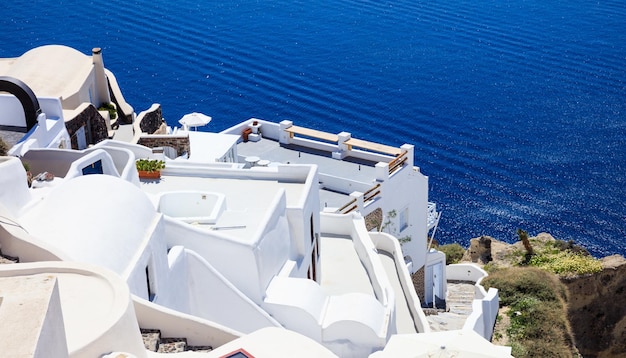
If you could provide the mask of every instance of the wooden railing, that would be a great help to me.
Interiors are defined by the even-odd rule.
[[[398,169],[402,167],[407,160],[408,159],[406,150],[405,152],[395,158],[391,161],[389,163],[389,174],[391,174]]]
[[[354,138],[349,138],[345,143],[351,151],[353,146],[372,151],[386,154],[391,155],[400,155],[403,151],[399,148],[385,145],[373,142],[371,142]]]
[[[375,199],[381,193],[380,188],[381,184],[378,183],[363,193],[363,201],[364,203],[371,200]],[[336,211],[337,213],[346,214],[358,209],[357,198],[354,198],[351,200]]]
[[[366,202],[373,199],[381,193],[381,192],[379,189],[381,185],[382,184],[378,183],[364,193],[364,199],[363,197],[364,202]]]
[[[342,214],[346,214],[355,210],[358,208],[357,203],[356,205],[357,199],[355,198],[353,199],[337,210],[337,212]]]

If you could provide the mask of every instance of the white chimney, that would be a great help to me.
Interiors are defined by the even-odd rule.
[[[92,53],[93,63],[95,71],[95,89],[96,93],[93,99],[95,101],[94,105],[97,107],[101,106],[102,104],[111,102],[108,86],[108,81],[105,73],[103,61],[101,48],[97,47],[92,49]]]

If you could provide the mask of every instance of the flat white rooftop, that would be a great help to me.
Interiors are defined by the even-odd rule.
[[[328,295],[340,295],[348,293],[363,293],[375,297],[369,275],[359,259],[352,240],[349,236],[330,236],[327,234],[322,234],[320,238],[321,278],[321,286]]]
[[[303,184],[298,183],[282,182],[275,180],[262,180],[258,179],[252,180],[241,177],[223,178],[210,178],[195,176],[183,176],[163,174],[159,181],[141,181],[141,190],[152,195],[156,205],[158,194],[176,191],[191,191],[220,193],[225,196],[226,206],[225,210],[216,221],[215,227],[229,228],[227,233],[243,240],[252,238],[271,209],[272,204],[284,189],[285,190],[287,206],[296,205],[302,194]]]
[[[261,159],[276,163],[289,164],[314,164],[318,166],[319,173],[332,176],[370,184],[374,185],[376,176],[374,162],[349,157],[343,160],[333,159],[332,153],[294,145],[282,145],[276,141],[268,138],[264,138],[256,142],[240,142],[237,146],[238,155],[246,157],[249,156],[255,156]],[[321,189],[320,192],[320,207],[340,207],[346,203],[350,194]]]

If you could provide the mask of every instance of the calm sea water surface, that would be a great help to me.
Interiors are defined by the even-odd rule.
[[[486,234],[512,243],[517,227],[534,234],[545,231],[562,240],[573,240],[587,247],[595,256],[626,252],[626,3],[620,0],[599,1],[491,0],[409,1],[198,1],[134,0],[90,1],[74,0],[21,2],[9,0],[0,4],[0,57],[16,57],[36,46],[62,43],[89,55],[93,47],[103,47],[105,66],[115,73],[127,100],[139,112],[158,102],[169,124],[174,125],[183,114],[197,110],[213,116],[209,130],[222,130],[251,116],[276,121],[291,119],[297,124],[331,132],[350,131],[356,137],[392,145],[415,144],[416,162],[430,179],[430,197],[444,213],[436,236],[440,242],[467,245],[470,238]]]

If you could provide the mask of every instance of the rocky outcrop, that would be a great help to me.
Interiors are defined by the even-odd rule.
[[[164,123],[165,122],[162,116],[162,112],[160,104],[153,104],[149,109],[143,112],[138,115],[137,120],[142,133],[152,134],[156,134]]]
[[[471,239],[470,242],[470,246],[463,258],[463,261],[469,261],[474,263],[478,263],[485,264],[493,260],[492,255],[492,250],[491,246],[493,238],[486,236],[480,236],[482,237]]]
[[[581,353],[585,358],[592,357],[626,357],[626,260],[622,257],[618,255],[603,258],[603,271],[596,274],[560,279],[568,287],[568,316],[575,335],[576,345]]]

